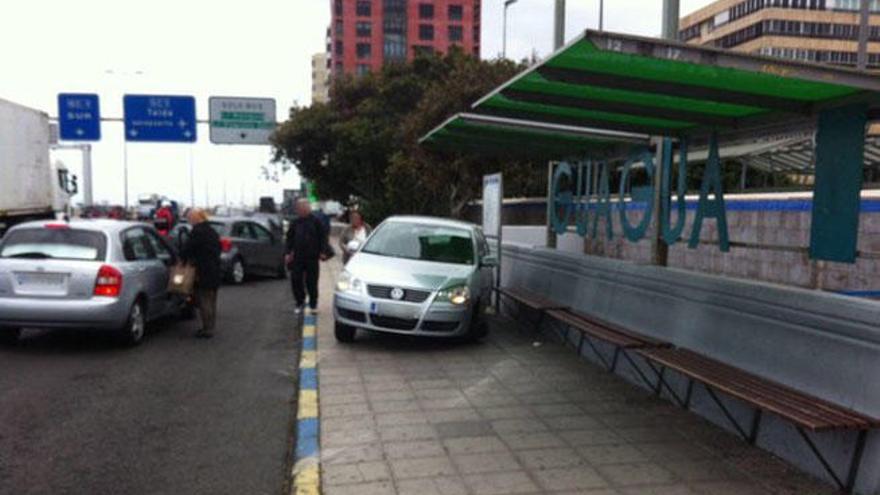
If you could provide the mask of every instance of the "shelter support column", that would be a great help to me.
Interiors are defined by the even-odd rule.
[[[548,161],[546,212],[546,247],[555,249],[557,246],[557,237],[552,224],[553,214],[553,177],[554,163]]]
[[[668,246],[663,238],[662,220],[663,210],[661,206],[662,196],[662,178],[664,173],[663,138],[655,138],[653,141],[656,148],[653,201],[654,223],[653,233],[651,239],[652,245],[651,249],[652,255],[652,264],[659,266],[668,266]]]
[[[858,231],[864,155],[864,143],[867,119],[867,108],[863,103],[824,110],[820,113],[816,135],[815,164],[815,177],[810,244],[810,257],[814,259],[850,263],[854,263],[857,255]]]

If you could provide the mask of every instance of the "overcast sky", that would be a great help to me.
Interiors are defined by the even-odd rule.
[[[207,2],[179,0],[32,0],[0,3],[0,97],[56,115],[58,92],[95,92],[101,96],[101,113],[107,117],[122,117],[121,96],[127,93],[195,95],[199,119],[207,119],[208,96],[247,96],[276,98],[279,121],[284,119],[292,102],[310,103],[311,55],[324,49],[331,0],[264,0]],[[196,204],[255,203],[258,196],[270,194],[280,198],[281,188],[299,185],[295,172],[285,176],[280,184],[261,180],[260,169],[271,158],[269,146],[221,146],[209,144],[207,126],[200,126],[196,145],[124,144],[122,123],[103,123],[101,142],[93,145],[94,199],[121,205],[123,198],[123,166],[126,147],[129,172],[129,196],[132,204],[139,194],[159,192],[188,203],[190,196],[189,163],[194,162]],[[508,56],[519,59],[534,53],[545,56],[552,50],[553,0],[521,0],[509,9]],[[605,7],[605,30],[646,35],[659,35],[662,0],[607,0]],[[495,58],[501,53],[502,0],[483,0],[483,58]],[[567,0],[567,39],[598,25],[598,0]],[[74,173],[81,175],[81,160],[78,152],[55,151],[52,158],[63,161]],[[682,15],[708,4],[711,0],[681,0]]]

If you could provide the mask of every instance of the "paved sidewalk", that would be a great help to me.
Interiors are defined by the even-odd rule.
[[[814,494],[835,492],[692,414],[679,410],[579,359],[573,350],[552,342],[536,342],[538,335],[506,318],[494,318],[491,335],[483,344],[464,344],[360,334],[355,344],[337,344],[333,336],[331,303],[332,283],[340,268],[337,263],[325,265],[322,277],[322,309],[318,334],[322,475],[324,495],[460,495],[571,493],[600,494]]]

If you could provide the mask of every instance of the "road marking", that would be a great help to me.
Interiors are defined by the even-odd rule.
[[[291,488],[291,495],[320,495],[320,460],[319,437],[320,432],[317,363],[317,339],[316,334],[317,316],[304,316],[302,336],[303,335],[299,366],[299,384],[297,422],[297,439],[294,456],[293,481]]]

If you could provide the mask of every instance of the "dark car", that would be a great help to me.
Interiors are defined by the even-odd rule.
[[[283,238],[252,219],[235,217],[212,217],[209,223],[221,237],[221,262],[226,280],[235,284],[242,284],[250,275],[258,275],[283,278],[287,275],[284,259],[285,249]],[[188,239],[191,226],[187,224],[180,224],[173,229],[170,236],[178,248],[182,247]]]

